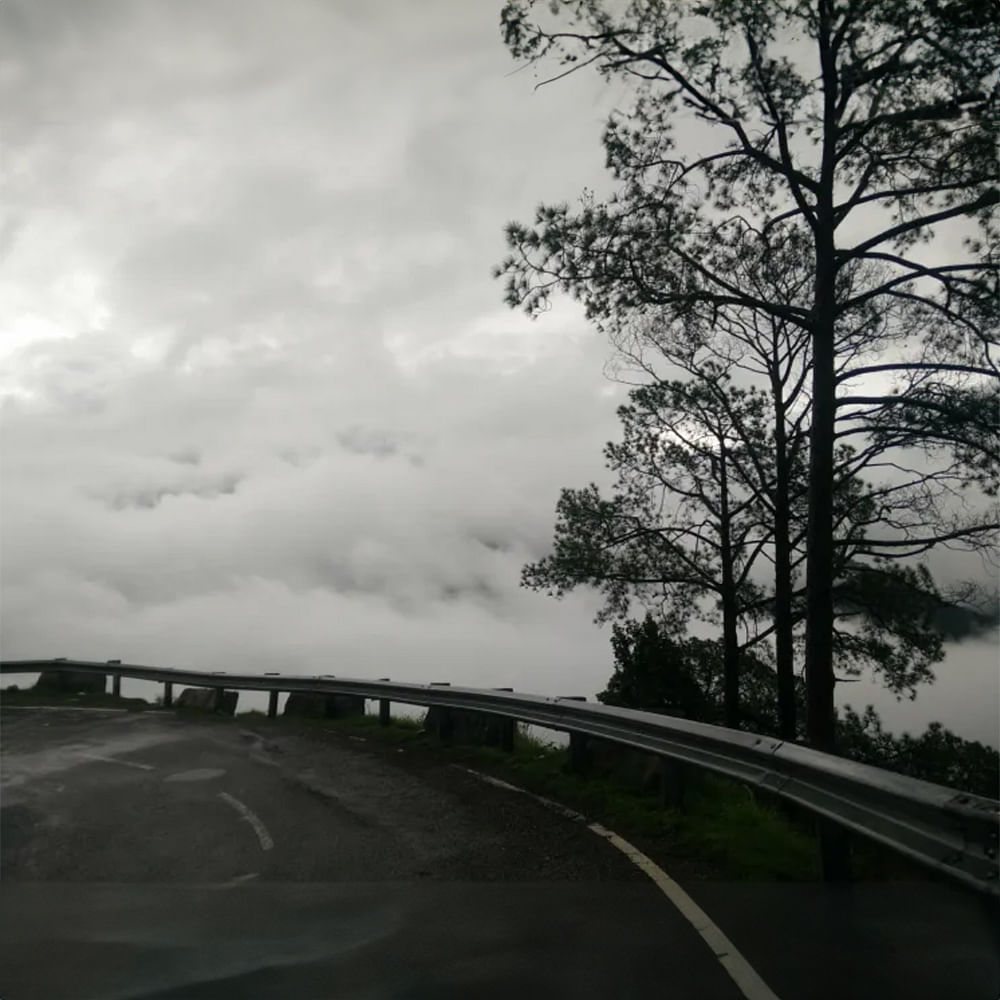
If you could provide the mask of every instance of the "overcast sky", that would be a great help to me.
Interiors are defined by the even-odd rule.
[[[601,446],[617,432],[615,409],[625,393],[602,375],[609,348],[565,301],[535,324],[507,309],[489,269],[504,255],[503,224],[529,217],[537,201],[573,199],[583,186],[605,184],[599,138],[604,117],[627,93],[586,74],[535,91],[532,70],[517,72],[498,34],[500,0],[341,0],[3,0],[0,7],[0,384],[2,399],[2,656],[108,658],[209,669],[281,670],[516,687],[546,693],[596,693],[610,674],[609,633],[591,624],[597,601],[585,593],[559,603],[518,588],[519,567],[549,546],[558,488],[602,479]],[[878,699],[890,722],[911,728],[935,717],[966,733],[997,742],[997,645],[991,640],[963,644],[950,654],[936,689],[913,707]]]

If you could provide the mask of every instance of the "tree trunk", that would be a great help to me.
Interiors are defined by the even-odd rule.
[[[789,465],[787,433],[781,383],[776,373],[772,377],[772,392],[775,410],[775,463],[774,528],[775,535],[774,600],[775,645],[778,697],[779,736],[786,740],[795,740],[797,733],[797,710],[795,693],[790,526]]]
[[[813,365],[812,394],[812,422],[810,440],[809,516],[807,530],[806,676],[807,695],[807,732],[809,743],[818,750],[835,753],[835,678],[833,668],[833,577],[834,571],[833,510],[835,386],[833,230],[830,225],[828,239],[817,239],[817,269],[812,338]],[[821,817],[818,828],[823,876],[829,883],[850,881],[850,849],[846,830]]]
[[[834,479],[836,266],[834,214],[836,111],[838,80],[831,37],[832,3],[819,3],[820,24],[818,34],[824,93],[824,127],[822,156],[813,227],[815,254],[815,281],[811,320],[812,390],[808,494],[806,636],[807,736],[816,749],[833,752],[835,741],[833,650],[833,582],[834,560],[833,531],[833,485]]]
[[[739,649],[737,625],[737,601],[733,562],[727,471],[726,444],[720,439],[719,469],[720,501],[721,593],[723,616],[723,646],[724,666],[723,689],[724,720],[727,727],[736,728],[739,723]]]
[[[818,34],[824,96],[824,126],[819,184],[816,194],[814,229],[816,275],[811,323],[812,371],[812,404],[808,488],[806,642],[807,735],[812,747],[829,752],[835,751],[835,716],[833,656],[833,574],[834,570],[833,505],[836,382],[835,378],[836,280],[837,268],[833,203],[835,190],[838,77],[832,41],[832,2],[824,0],[818,6],[820,24]],[[824,880],[838,882],[850,880],[850,854],[846,831],[822,817],[819,823],[820,849]]]
[[[809,742],[818,749],[832,752],[835,742],[834,724],[833,621],[833,469],[835,375],[834,371],[833,274],[825,253],[818,252],[814,324],[812,339],[813,362],[812,399],[813,411],[810,438],[809,477],[809,513],[807,531],[806,673],[807,695],[807,727]]]

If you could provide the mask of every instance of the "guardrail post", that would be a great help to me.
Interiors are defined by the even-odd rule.
[[[172,707],[173,683],[168,681],[164,682],[163,705],[164,708],[168,708]]]
[[[575,732],[569,732],[569,768],[571,772],[578,774],[585,774],[588,769],[589,755],[588,738],[586,734]]]
[[[681,808],[683,804],[685,787],[684,765],[679,761],[669,757],[661,757],[660,792],[661,803],[668,808]]]
[[[589,742],[587,734],[570,731],[569,736],[568,761],[568,769],[573,773],[584,775],[589,768]],[[560,696],[559,700],[586,701],[586,696]]]
[[[828,818],[820,816],[817,823],[823,880],[827,882],[838,883],[848,883],[852,881],[850,840],[849,834],[846,829]]]
[[[437,722],[436,731],[436,736],[443,742],[450,742],[454,733],[454,722],[450,708],[446,706],[435,706]],[[431,682],[430,687],[450,687],[450,682]]]
[[[516,720],[512,718],[503,716],[496,716],[499,726],[499,744],[501,749],[506,752],[512,752],[514,748],[515,735],[516,731]],[[513,687],[501,687],[493,690],[507,692],[513,692]]]
[[[379,707],[379,722],[380,726],[389,726],[391,723],[391,703],[389,699],[385,698],[381,698],[378,703]],[[379,678],[379,682],[389,682],[390,678],[386,677],[384,678]]]
[[[278,702],[279,691],[270,691],[269,694],[268,709],[267,713],[269,718],[277,718]]]
[[[118,674],[112,674],[112,695],[115,697],[120,697],[121,689],[121,676]],[[106,661],[108,665],[121,665],[121,659],[114,659]]]

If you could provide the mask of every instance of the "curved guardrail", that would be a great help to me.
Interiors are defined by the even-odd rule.
[[[349,694],[389,702],[467,710],[602,739],[700,767],[777,794],[981,892],[1000,897],[999,863],[1000,802],[905,776],[781,740],[664,715],[582,702],[578,699],[540,696],[507,691],[320,676],[260,675],[159,668],[129,663],[58,660],[0,661],[0,675],[63,669],[111,674],[117,688],[122,677],[174,685],[273,692],[272,709],[278,692]]]

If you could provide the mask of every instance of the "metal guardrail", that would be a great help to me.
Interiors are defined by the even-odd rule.
[[[63,669],[111,674],[117,691],[122,677],[165,684],[165,706],[174,685],[272,692],[269,714],[276,712],[278,692],[345,694],[380,700],[380,716],[387,722],[389,702],[473,711],[609,741],[713,771],[780,796],[979,891],[999,897],[998,838],[1000,831],[1000,802],[919,780],[780,740],[660,714],[586,703],[578,699],[521,694],[509,691],[343,678],[328,676],[255,675],[159,668],[131,664],[60,659],[0,661],[0,675]]]

